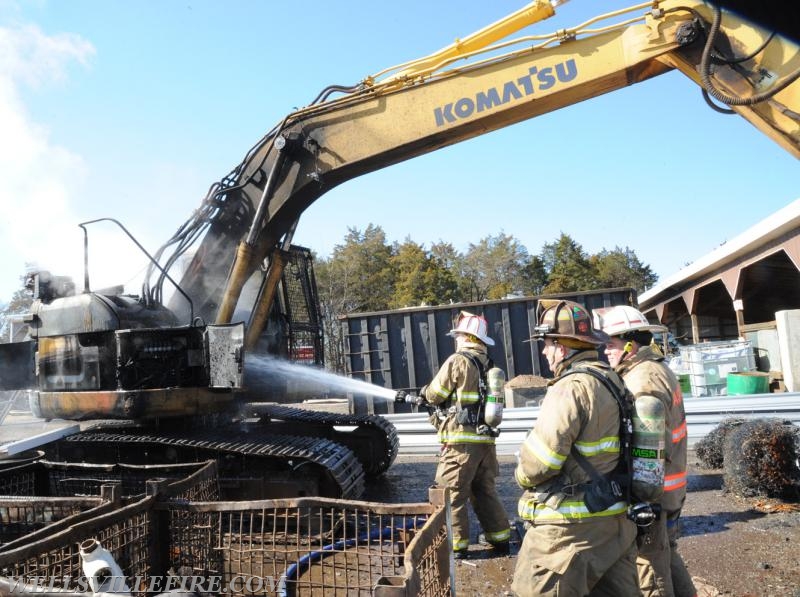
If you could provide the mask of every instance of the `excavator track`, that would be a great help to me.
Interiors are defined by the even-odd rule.
[[[399,444],[397,431],[393,424],[379,415],[359,415],[316,411],[275,404],[251,403],[247,405],[255,415],[261,417],[261,423],[278,432],[298,429],[299,423],[304,434],[326,438],[349,447],[360,461],[366,476],[371,479],[380,476],[391,466],[397,455]],[[348,431],[336,428],[354,428]]]
[[[269,482],[273,482],[283,474],[294,483],[303,478],[312,480],[320,496],[355,500],[362,494],[364,487],[364,471],[358,459],[348,447],[323,438],[308,436],[277,435],[261,424],[243,423],[214,429],[196,429],[188,433],[150,434],[141,429],[112,433],[88,431],[68,437],[60,442],[59,452],[80,454],[85,458],[96,456],[117,461],[129,462],[143,459],[150,463],[156,460],[168,460],[176,462],[199,461],[214,458],[220,462],[222,471],[234,469],[239,474],[251,475],[255,473],[265,474]],[[272,495],[268,497],[296,497],[293,495]]]

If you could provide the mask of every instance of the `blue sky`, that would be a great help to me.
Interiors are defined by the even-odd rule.
[[[11,297],[28,262],[80,278],[83,264],[80,222],[106,216],[120,220],[152,253],[169,237],[199,204],[209,186],[230,171],[261,136],[294,108],[306,105],[328,84],[352,84],[389,66],[426,55],[522,7],[522,1],[464,2],[449,0],[382,3],[367,0],[317,1],[203,1],[0,0],[0,199],[4,217],[0,227],[0,303]],[[621,245],[629,247],[663,279],[798,198],[798,162],[741,118],[718,115],[704,104],[698,87],[678,73],[670,73],[638,85],[552,113],[362,177],[339,186],[312,205],[302,217],[294,241],[327,256],[350,227],[382,226],[390,241],[450,242],[460,251],[487,235],[512,234],[534,254],[564,231],[591,253]],[[90,226],[90,259],[93,287],[126,283],[128,291],[137,292],[144,263],[128,240],[107,223]],[[527,32],[544,33],[575,25],[595,15],[628,5],[624,2],[572,0]]]

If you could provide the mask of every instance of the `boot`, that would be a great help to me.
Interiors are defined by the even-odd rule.
[[[508,555],[510,552],[510,545],[509,541],[494,543],[488,540],[482,532],[478,538],[478,542],[480,545],[487,546],[491,547],[493,552],[492,556]]]

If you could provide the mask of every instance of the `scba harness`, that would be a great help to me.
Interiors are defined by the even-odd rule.
[[[660,515],[660,505],[648,503],[638,498],[633,492],[633,432],[632,411],[633,399],[626,387],[621,390],[599,370],[589,367],[580,367],[566,373],[561,377],[582,373],[588,374],[595,378],[611,393],[618,405],[620,422],[619,426],[620,454],[617,465],[614,470],[605,475],[601,475],[585,456],[572,445],[571,454],[579,465],[589,476],[591,481],[583,486],[585,503],[588,510],[593,513],[602,511],[622,500],[629,504],[627,516],[640,527],[650,526]]]
[[[455,415],[456,420],[460,425],[474,427],[478,434],[493,437],[499,437],[499,430],[488,425],[485,420],[485,409],[488,393],[488,384],[486,376],[486,371],[494,366],[491,358],[489,358],[486,368],[476,356],[464,351],[460,351],[455,354],[462,356],[475,366],[479,372],[478,393],[478,399],[474,404],[461,405],[459,401],[453,402],[453,390],[447,400],[437,406],[437,415],[440,420],[445,420],[448,416]]]

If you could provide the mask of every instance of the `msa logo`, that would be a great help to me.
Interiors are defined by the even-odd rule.
[[[540,68],[531,66],[528,75],[507,82],[501,86],[492,88],[478,93],[473,97],[464,97],[440,107],[435,108],[434,114],[437,127],[470,117],[477,112],[479,113],[513,101],[519,100],[536,92],[548,90],[560,83],[565,83],[573,80],[577,75],[577,68],[574,58],[550,67]]]

